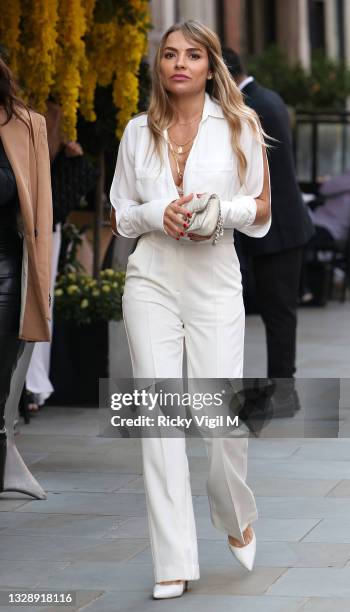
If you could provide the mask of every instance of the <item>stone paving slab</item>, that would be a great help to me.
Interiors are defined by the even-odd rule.
[[[350,561],[350,549],[348,544],[334,544],[330,547],[328,543],[286,542],[264,541],[260,539],[257,546],[255,566],[266,567],[343,567]],[[232,554],[224,540],[199,540],[198,544],[199,566],[226,566],[236,561],[232,558]],[[127,561],[128,564],[147,563],[152,564],[152,558],[150,547],[146,547],[142,552],[138,552]]]
[[[254,528],[258,539],[262,541],[288,541],[292,542],[299,541],[311,531],[320,521],[319,519],[279,519],[263,518],[254,523]],[[135,537],[142,538],[147,537],[148,531],[148,525],[146,517],[134,517],[129,519],[127,518],[116,528],[112,537],[121,538],[130,538]],[[195,516],[197,536],[200,539],[211,540],[226,539],[226,535],[217,529],[212,525],[208,516],[199,516]]]
[[[96,514],[97,508],[99,515],[116,515],[143,516],[146,511],[145,499],[143,495],[128,493],[118,493],[72,492],[62,492],[52,493],[48,493],[48,498],[40,504],[35,500],[24,505],[18,508],[19,513],[23,509],[24,512],[34,512],[77,514]]]
[[[77,472],[46,472],[33,470],[37,479],[46,492],[66,492],[70,491],[81,492],[103,493],[119,491],[129,491],[129,486],[132,491],[132,483],[140,476],[132,474],[107,474],[103,473],[99,474],[97,479],[95,473]]]
[[[119,474],[141,473],[141,459],[130,452],[130,458],[125,454],[120,453],[121,459],[118,457],[112,458],[106,454],[94,457],[93,453],[88,453],[80,454],[68,453],[64,454],[60,453],[53,453],[43,460],[35,462],[35,471],[82,472],[86,472],[98,474],[101,473],[116,473],[117,470]]]
[[[260,517],[278,518],[282,516],[286,518],[333,518],[334,520],[349,518],[350,508],[350,504],[342,498],[326,497],[327,498],[303,497],[260,497],[256,500]]]
[[[268,594],[273,595],[295,596],[306,597],[350,598],[350,566],[343,568],[301,568],[293,568],[288,570],[268,588]]]
[[[330,444],[326,439],[312,445],[301,445],[296,451],[294,455],[294,460],[308,460],[327,461],[350,461],[350,449],[349,440],[333,440]]]
[[[37,561],[31,560],[31,562],[20,560],[8,560],[4,563],[1,563],[0,568],[0,585],[6,584],[11,587],[21,586],[23,587],[34,588],[38,586],[40,582],[46,584],[49,580],[51,575],[55,575],[70,565],[68,562]]]
[[[127,521],[127,517],[90,515],[54,514],[47,514],[42,513],[12,513],[6,517],[1,534],[10,535],[22,534],[35,536],[48,535],[54,535],[58,537],[74,536],[84,538],[109,539],[113,539],[119,528]],[[0,526],[2,517],[5,512],[0,515]],[[139,518],[140,522],[145,518]]]
[[[339,497],[341,498],[350,497],[350,479],[345,479],[341,481],[327,493],[328,498],[329,497]]]
[[[86,612],[176,612],[195,612],[199,610],[203,612],[254,612],[299,612],[301,606],[305,600],[301,598],[257,596],[245,596],[205,595],[194,593],[190,582],[190,590],[184,594],[180,602],[176,599],[170,599],[165,602],[156,601],[137,592],[132,591],[119,593],[117,598],[114,593],[106,594],[87,606]]]
[[[53,435],[66,437],[69,436],[83,436],[91,437],[95,439],[99,430],[98,412],[92,407],[87,409],[83,407],[63,407],[45,406],[40,412],[31,419],[31,423],[28,426],[20,423],[20,433],[28,432],[29,427],[34,435]],[[52,418],[53,413],[55,414],[54,423],[54,427]],[[69,422],[69,427],[66,426]]]
[[[317,597],[308,599],[302,607],[301,607],[299,612],[348,612],[350,609],[350,598],[318,598]]]
[[[18,494],[11,492],[5,492],[1,494],[0,501],[0,512],[9,512],[14,511],[24,506],[28,503],[28,496],[24,494]]]
[[[311,497],[320,498],[332,494],[332,490],[335,490],[341,481],[337,480],[296,478],[278,477],[271,478],[268,474],[264,476],[257,477],[253,474],[247,478],[247,482],[254,492],[255,497],[267,496],[278,497],[287,497],[291,498],[298,497]]]
[[[30,535],[20,534],[16,535],[3,533],[1,537],[0,562],[17,560],[38,561],[46,560],[51,561],[101,561],[126,562],[149,546],[148,539],[123,539],[103,542],[92,537],[64,536],[48,535]]]
[[[16,444],[21,454],[28,452],[32,452],[34,448],[40,448],[40,452],[45,453],[78,453],[92,452],[97,455],[103,454],[115,448],[117,441],[112,438],[105,438],[96,436],[78,435],[48,434],[36,433],[36,425],[37,421],[33,421],[33,429],[31,429],[31,424],[27,430],[25,424],[21,425],[21,432],[26,435],[20,435],[16,437]],[[46,407],[42,410],[47,411],[47,415],[52,414],[52,407]],[[70,418],[66,413],[65,419]],[[57,410],[64,410],[61,407]],[[38,418],[42,419],[41,414]]]
[[[334,479],[313,479],[276,477],[272,478],[268,475],[256,477],[253,472],[247,476],[247,482],[254,492],[255,497],[267,496],[284,497],[316,497],[333,496],[333,488],[335,497],[347,497],[346,483],[348,482],[350,488],[350,481]],[[203,472],[190,473],[191,481],[191,488],[193,496],[202,495],[207,495],[206,487],[207,477],[207,473]],[[119,489],[122,492],[131,490],[134,492],[144,493],[144,484],[142,476],[136,476]],[[342,488],[339,489],[339,495],[335,494],[343,481],[344,484],[344,495],[342,495]]]
[[[248,462],[248,471],[251,477],[253,474],[255,478],[269,474],[272,480],[275,477],[314,479],[334,479],[339,480],[349,478],[350,470],[350,454],[349,461],[318,461],[312,460],[298,461],[293,458],[287,461],[285,460],[276,461],[276,462],[265,460],[250,459]]]
[[[242,567],[235,563],[232,567],[228,565],[214,569],[211,567],[201,567],[201,580],[191,582],[192,588],[194,594],[209,594],[214,595],[218,594],[227,595],[264,595],[271,585],[289,569],[281,567],[257,567],[254,572],[248,572]]]
[[[37,587],[43,586],[45,582],[45,588],[62,589],[72,588],[73,583],[77,589],[88,588],[92,580],[96,589],[104,589],[114,591],[134,590],[148,592],[154,578],[153,569],[150,564],[138,564],[133,566],[133,572],[128,565],[96,561],[92,563],[80,561],[68,564],[53,574],[46,576],[43,580],[39,578]],[[270,584],[288,570],[284,568],[258,568],[252,573],[247,572],[236,564],[232,562],[232,567],[228,566],[214,569],[201,567],[201,580],[191,581],[191,586],[193,593],[197,593],[253,595],[264,594],[268,589]]]
[[[343,518],[339,521],[335,521],[331,518],[321,520],[305,537],[304,542],[328,542],[330,545],[338,543],[343,543],[350,544],[350,518]],[[350,546],[349,547],[350,552]]]

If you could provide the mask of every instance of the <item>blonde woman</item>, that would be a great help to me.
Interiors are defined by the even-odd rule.
[[[127,125],[121,141],[111,192],[111,202],[115,210],[111,225],[120,235],[131,238],[140,237],[135,252],[129,257],[123,301],[123,312],[135,378],[182,378],[183,340],[186,346],[188,377],[193,378],[238,378],[243,376],[243,359],[245,318],[239,264],[233,241],[233,227],[255,238],[265,236],[271,224],[269,174],[262,129],[255,113],[247,107],[222,58],[220,43],[215,33],[198,22],[189,21],[170,27],[162,38],[155,58],[152,93],[148,113],[133,118]],[[142,442],[144,477],[155,578],[154,599],[182,596],[189,580],[199,580],[198,553],[187,457],[184,438],[144,438]],[[212,523],[227,534],[229,547],[245,567],[253,569],[256,538],[251,524],[258,518],[254,495],[246,483],[248,438],[206,438],[210,468],[207,485]],[[195,197],[208,191],[220,196],[224,233],[213,247],[211,236],[200,236],[187,231],[189,210],[185,206]]]

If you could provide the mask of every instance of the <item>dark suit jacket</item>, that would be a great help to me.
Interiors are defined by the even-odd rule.
[[[258,255],[270,253],[275,253],[306,244],[314,232],[313,226],[300,192],[296,177],[293,156],[291,127],[287,109],[283,101],[277,93],[260,86],[255,80],[242,89],[246,104],[255,110],[259,116],[263,127],[266,133],[280,142],[267,141],[273,146],[268,151],[269,166],[270,170],[272,221],[270,230],[265,237],[257,239],[239,233],[239,246],[245,255]]]

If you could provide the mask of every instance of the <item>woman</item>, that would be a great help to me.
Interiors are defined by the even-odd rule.
[[[266,235],[271,223],[269,176],[262,132],[257,116],[246,106],[222,59],[220,43],[214,32],[194,20],[172,26],[164,35],[155,58],[152,93],[148,113],[136,117],[129,122],[122,137],[111,192],[111,201],[115,211],[112,227],[121,235],[132,238],[141,237],[133,254],[129,257],[123,301],[123,312],[135,378],[182,378],[183,339],[186,346],[188,376],[192,378],[238,378],[243,376],[244,312],[240,269],[233,242],[233,227],[255,237]],[[145,488],[149,519],[150,537],[155,569],[154,599],[180,596],[187,587],[187,581],[199,578],[196,534],[184,438],[144,438],[142,444]],[[251,524],[258,517],[253,493],[245,482],[247,467],[247,439],[212,438],[206,440],[210,466],[207,486],[213,525],[227,533],[231,550],[247,568],[252,569],[255,552],[255,537]],[[214,247],[209,238],[186,232],[187,203],[198,193],[215,193],[220,196],[224,233]]]
[[[71,141],[67,142],[62,135],[62,110],[60,106],[50,99],[47,104],[47,110],[45,114],[49,152],[51,165],[53,208],[53,223],[51,277],[50,293],[53,297],[57,273],[61,244],[61,229],[69,210],[63,210],[60,201],[55,179],[57,172],[61,172],[72,159],[83,155],[83,149],[78,142]],[[34,348],[27,374],[26,381],[28,408],[30,412],[37,412],[40,406],[44,404],[54,390],[49,377],[51,353],[51,342],[49,343],[37,343]],[[49,330],[52,334],[52,319]],[[75,206],[73,201],[71,207]],[[53,309],[53,302],[50,307]]]
[[[49,158],[44,117],[28,109],[17,96],[13,76],[4,61],[0,58],[0,492],[4,487],[7,442],[4,415],[6,399],[9,393],[12,373],[26,341],[48,341],[50,337],[49,327],[51,299],[49,293],[50,277],[52,221],[52,208]]]

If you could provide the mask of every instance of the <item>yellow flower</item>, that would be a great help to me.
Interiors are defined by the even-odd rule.
[[[80,305],[82,309],[84,309],[88,307],[89,305],[89,301],[87,299],[83,299]]]
[[[58,9],[59,20],[58,23],[58,34],[57,67],[54,88],[54,92],[58,98],[63,111],[63,124],[62,128],[65,135],[71,140],[76,140],[77,135],[76,131],[77,115],[79,103],[79,95],[82,84],[81,81],[82,67],[84,70],[85,52],[85,47],[84,36],[86,32],[86,18],[82,0],[59,0]]]
[[[67,293],[70,295],[72,295],[80,292],[79,287],[76,285],[69,285],[67,289]]]
[[[59,288],[57,289],[56,289],[54,293],[55,295],[55,296],[59,297],[63,295],[63,290]]]
[[[58,0],[37,0],[33,2],[29,0],[22,0],[21,5],[23,26],[21,37],[22,44],[19,55],[20,78],[27,97],[36,110],[43,113],[46,109],[46,103],[53,84],[56,67],[57,35],[56,25],[58,17]]]
[[[20,0],[2,0],[1,5],[0,32],[0,37],[1,45],[5,47],[7,52],[9,55],[9,60],[10,66],[17,77],[18,63],[18,55],[20,48],[20,44],[19,40],[20,30],[19,26],[21,14]]]
[[[94,289],[92,293],[93,296],[96,297],[100,295],[100,291],[98,289]]]
[[[94,0],[1,0],[0,41],[9,54],[11,66],[23,87],[22,95],[37,111],[46,112],[46,103],[50,95],[60,104],[62,111],[62,134],[70,140],[77,140],[76,128],[79,109],[87,121],[96,121],[96,115],[94,107],[96,85],[111,86],[117,111],[117,136],[120,136],[127,122],[137,111],[139,96],[138,73],[141,61],[147,50],[147,31],[150,27],[150,12],[148,0],[129,0],[125,2],[109,2],[110,8],[104,22],[100,2]]]
[[[105,284],[103,285],[102,286],[102,291],[106,293],[109,293],[111,290],[110,286]]]

